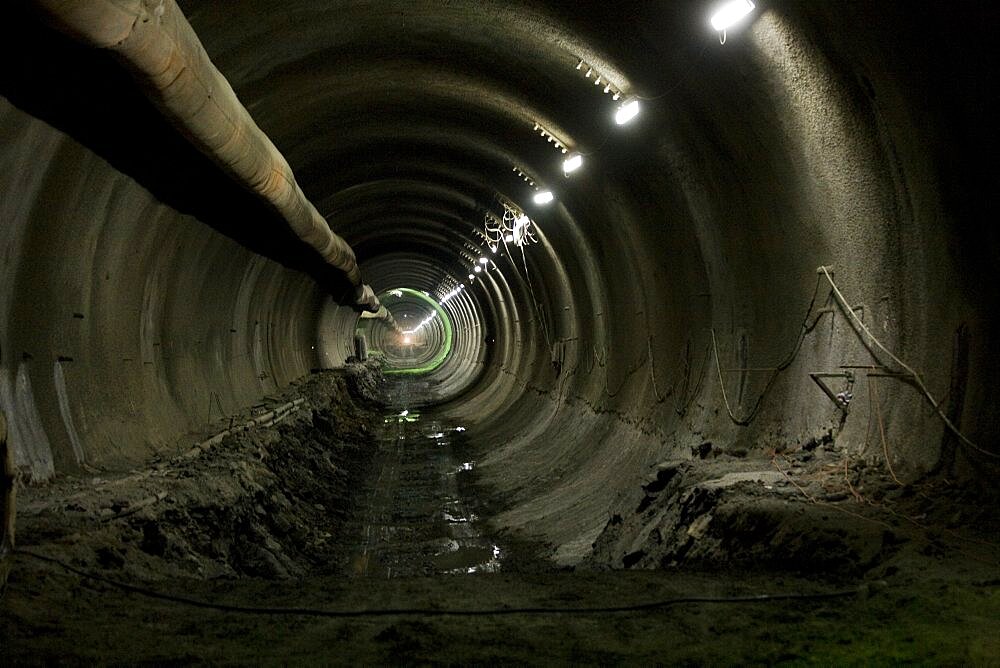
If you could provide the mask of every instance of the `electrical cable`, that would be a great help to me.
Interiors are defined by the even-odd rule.
[[[882,417],[881,408],[881,403],[877,391],[875,378],[869,375],[868,382],[869,390],[872,396],[875,413],[877,417],[880,437],[886,466],[894,482],[901,487],[906,487],[899,479],[894,470],[888,448],[888,442],[886,438],[884,422]],[[869,422],[872,416],[869,413]]]
[[[655,101],[660,99],[677,89],[687,78],[695,68],[704,56],[708,47],[708,44],[703,44],[697,55],[687,68],[676,81],[662,92],[656,95],[647,97],[636,95],[632,96],[643,101]]]
[[[667,395],[661,397],[658,391],[656,382],[655,361],[655,357],[652,350],[652,335],[650,333],[647,339],[647,349],[650,367],[650,378],[655,400],[659,403],[663,403],[665,400]],[[647,333],[648,331],[648,322],[647,324]]]
[[[599,153],[607,142],[611,135],[613,131],[608,130],[605,134],[603,139],[598,146],[594,149],[588,152],[584,153],[583,152],[579,153],[582,157],[589,157]]]
[[[862,588],[810,594],[799,593],[769,594],[723,597],[687,596],[629,605],[588,607],[539,607],[484,608],[464,610],[425,608],[387,608],[360,610],[334,610],[313,608],[244,606],[209,602],[183,596],[163,593],[82,570],[55,558],[19,548],[13,552],[44,562],[56,565],[80,577],[100,582],[127,592],[151,598],[198,608],[243,614],[304,616],[330,618],[348,618],[410,616],[431,617],[480,617],[491,616],[571,614],[614,614],[650,611],[683,604],[731,604],[797,600],[827,600],[857,596]]]
[[[674,83],[666,88],[663,92],[652,96],[644,96],[636,94],[628,97],[632,97],[639,100],[648,102],[659,100],[675,90],[686,80],[695,67],[702,59],[707,49],[707,44],[703,44],[698,53],[688,67]],[[590,157],[599,153],[603,148],[613,133],[613,130],[608,130],[597,147],[587,152],[578,152],[582,157]]]
[[[553,354],[553,348],[548,329],[547,323],[538,301],[535,295],[526,260],[526,257],[523,244],[520,248],[522,260],[524,267],[525,275],[525,279],[528,286],[530,295],[544,335],[550,356]]]
[[[784,360],[775,367],[751,411],[741,419],[736,417],[729,402],[725,387],[714,328],[711,329],[711,341],[724,403],[730,419],[739,426],[749,426],[755,418],[761,409],[763,400],[780,373],[789,367],[797,356],[800,350],[805,337],[816,325],[821,313],[810,326],[809,321],[819,292],[820,280],[818,275],[815,288],[803,321],[794,347]]]
[[[849,305],[845,297],[833,280],[825,265],[818,268],[826,278],[829,283],[841,309],[849,318],[855,326],[855,331],[859,330],[869,337],[871,343],[885,354],[909,375],[913,382],[923,394],[947,428],[964,445],[988,457],[1000,459],[1000,454],[993,453],[978,446],[967,437],[957,428],[940,407],[939,403],[930,392],[924,383],[921,375],[894,354],[877,339]]]
[[[700,372],[698,372],[696,386],[688,393],[688,387],[690,379],[690,371],[689,358],[686,358],[686,370],[687,378],[684,391],[686,399],[680,407],[675,402],[675,411],[679,416],[684,417],[690,407],[694,402],[699,394],[704,383],[704,379],[711,360],[711,341],[707,341]]]

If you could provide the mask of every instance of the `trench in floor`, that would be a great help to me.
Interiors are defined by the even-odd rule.
[[[503,551],[479,517],[479,507],[469,481],[475,464],[464,426],[444,420],[432,411],[426,411],[419,405],[425,383],[418,380],[394,379],[385,385],[386,412],[382,421],[372,468],[360,493],[359,511],[345,533],[358,536],[359,541],[349,562],[348,574],[356,576],[399,577],[441,574],[492,573],[500,570]]]

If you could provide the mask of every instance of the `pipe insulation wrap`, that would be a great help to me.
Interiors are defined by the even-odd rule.
[[[300,188],[286,159],[250,116],[223,75],[215,67],[183,13],[173,0],[37,0],[33,1],[54,27],[94,47],[110,50],[132,74],[152,102],[170,122],[190,142],[239,183],[257,195],[282,218],[301,240],[316,250],[326,262],[341,271],[355,288],[355,305],[364,311],[379,312],[380,303],[369,286],[363,284],[355,254],[349,244],[333,230]]]

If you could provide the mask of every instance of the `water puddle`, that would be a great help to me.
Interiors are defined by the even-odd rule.
[[[384,416],[377,462],[359,516],[363,518],[357,550],[350,562],[350,571],[356,576],[389,578],[423,575],[487,573],[500,571],[504,552],[484,531],[486,527],[474,511],[475,501],[463,495],[465,476],[471,476],[476,464],[461,456],[467,438],[465,426],[445,423],[432,413],[422,413],[411,408],[401,407]]]

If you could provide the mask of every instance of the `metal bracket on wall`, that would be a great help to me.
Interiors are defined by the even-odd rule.
[[[837,407],[845,413],[849,413],[849,405],[854,396],[852,391],[855,378],[853,371],[846,370],[839,372],[810,372],[809,376],[823,391]],[[847,387],[843,391],[835,393],[823,380],[829,378],[845,378],[847,382]]]
[[[865,370],[865,377],[881,377],[907,379],[913,378],[912,374],[904,372],[898,372],[892,371],[886,367],[879,365],[841,365],[840,368],[847,370]]]

